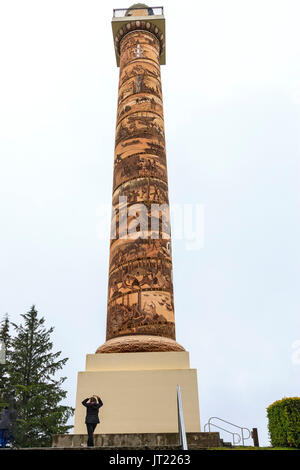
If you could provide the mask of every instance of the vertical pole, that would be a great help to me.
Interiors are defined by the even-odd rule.
[[[258,431],[257,428],[253,428],[252,431],[251,435],[253,440],[253,443],[255,447],[259,447]]]
[[[179,432],[180,444],[182,446],[183,450],[188,450],[186,435],[184,419],[181,392],[180,385],[177,385],[177,397],[178,417],[178,428]]]
[[[4,341],[1,340],[0,343],[0,364],[5,364],[6,362],[6,353]]]

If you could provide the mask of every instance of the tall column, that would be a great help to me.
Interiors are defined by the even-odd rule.
[[[106,343],[97,349],[97,353],[131,351],[178,351],[185,349],[175,341],[175,327],[172,272],[172,259],[170,229],[167,173],[160,63],[160,59],[164,46],[164,38],[159,28],[152,23],[149,15],[149,21],[131,21],[122,25],[115,37],[120,67],[114,159],[112,233],[110,250]]]
[[[130,445],[142,436],[150,446],[152,437],[162,432],[160,439],[168,439],[167,433],[178,433],[178,414],[177,385],[181,388],[185,427],[187,432],[200,432],[197,371],[190,368],[189,353],[176,342],[173,295],[171,243],[169,225],[168,189],[160,67],[165,61],[164,38],[164,19],[162,7],[149,8],[141,3],[127,9],[115,10],[112,24],[117,60],[120,70],[115,147],[112,205],[113,209],[109,267],[107,324],[106,342],[94,353],[86,356],[86,370],[78,372],[74,433],[78,435],[85,433],[83,399],[93,393],[99,394],[104,404],[100,412],[101,425],[95,432],[111,435],[116,434],[115,441]]]

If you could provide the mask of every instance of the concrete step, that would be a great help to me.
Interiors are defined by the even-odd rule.
[[[229,448],[233,447],[233,446],[231,442],[224,442],[224,440],[222,439],[220,439],[221,445],[223,447],[231,447]]]

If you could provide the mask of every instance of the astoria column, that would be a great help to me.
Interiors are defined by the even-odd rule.
[[[160,66],[165,58],[164,17],[143,4],[137,4],[124,11],[122,18],[116,18],[113,26],[117,63],[120,67],[115,142],[112,205],[112,224],[110,248],[106,342],[97,349],[96,353],[134,352],[145,351],[184,351],[183,347],[176,342],[172,274],[172,260],[165,138]]]
[[[85,370],[78,372],[74,429],[74,435],[85,435],[85,411],[81,401],[93,393],[99,394],[104,404],[101,410],[101,425],[97,427],[96,433],[109,435],[109,443],[116,435],[117,446],[122,442],[132,448],[141,438],[148,446],[153,444],[152,438],[159,435],[168,442],[168,433],[178,433],[178,394],[181,390],[185,427],[187,432],[200,433],[200,420],[197,377],[197,370],[190,367],[189,352],[176,342],[172,274],[172,260],[164,122],[160,68],[165,62],[165,21],[162,7],[151,8],[143,4],[137,4],[127,9],[115,10],[112,25],[117,63],[120,67],[115,142],[112,205],[112,222],[109,265],[106,342],[93,354],[87,354]]]

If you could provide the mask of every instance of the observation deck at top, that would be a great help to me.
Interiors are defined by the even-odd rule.
[[[112,27],[115,50],[116,61],[118,68],[120,64],[119,45],[122,38],[131,31],[138,30],[145,30],[155,35],[159,39],[161,47],[159,61],[160,65],[165,65],[166,61],[165,36],[165,19],[162,5],[159,7],[149,7],[144,4],[136,4],[128,8],[119,8],[113,10]]]

